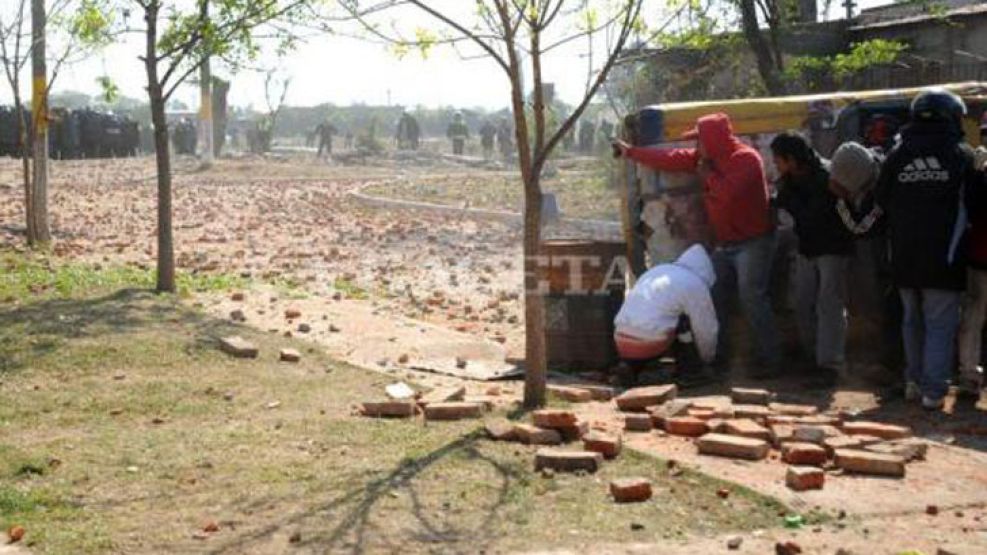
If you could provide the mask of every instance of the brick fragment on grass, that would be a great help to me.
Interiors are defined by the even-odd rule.
[[[436,388],[422,395],[418,403],[426,406],[433,403],[441,403],[464,400],[466,392],[465,386],[448,386]]]
[[[645,478],[623,478],[611,481],[610,486],[610,492],[616,502],[621,503],[630,503],[646,501],[652,497],[652,487],[650,481]]]
[[[438,420],[445,421],[478,418],[482,415],[482,406],[476,403],[460,402],[446,402],[442,403],[430,403],[424,407],[424,412],[426,420],[431,420],[436,421]]]
[[[620,436],[608,434],[596,431],[592,431],[582,437],[584,450],[601,453],[605,458],[610,459],[614,458],[621,452],[622,446],[622,440]]]
[[[589,421],[577,420],[577,422],[570,426],[565,426],[554,428],[556,430],[560,433],[563,441],[567,443],[580,440],[585,435],[589,432]]]
[[[398,418],[406,418],[414,416],[417,410],[417,404],[412,400],[393,400],[389,401],[369,401],[362,403],[361,412],[364,416],[375,417]]]
[[[667,401],[675,398],[677,393],[677,387],[673,384],[653,386],[634,388],[626,391],[616,398],[616,402],[619,409],[623,411],[643,411],[652,406],[659,405]]]
[[[224,352],[236,358],[257,358],[259,351],[255,345],[238,336],[223,337],[220,341],[220,349]]]
[[[301,353],[294,349],[289,348],[285,348],[280,350],[279,356],[279,360],[283,362],[289,362],[296,363],[300,361],[301,357]]]
[[[534,425],[544,428],[557,428],[570,427],[575,425],[578,419],[574,413],[570,411],[557,409],[541,409],[532,412],[532,421]]]
[[[537,451],[535,462],[535,471],[550,469],[559,472],[570,472],[583,471],[594,474],[603,464],[603,455],[597,452],[544,448]]]
[[[541,428],[530,424],[522,423],[514,425],[514,434],[520,442],[531,445],[558,445],[562,443],[562,436],[557,430]]]
[[[517,439],[515,431],[515,425],[509,421],[501,419],[502,420],[492,420],[485,423],[484,426],[487,436],[491,439],[499,441],[513,441]]]
[[[766,457],[770,449],[769,444],[763,440],[713,433],[709,433],[697,439],[696,444],[700,454],[752,460],[759,460]]]
[[[788,468],[786,474],[786,485],[790,488],[796,491],[803,491],[815,489],[822,489],[825,482],[825,472],[820,468],[809,466],[801,466],[795,465]]]

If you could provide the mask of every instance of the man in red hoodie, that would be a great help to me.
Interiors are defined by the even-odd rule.
[[[769,293],[769,282],[775,242],[774,226],[769,207],[769,192],[762,159],[758,152],[737,139],[728,116],[722,112],[698,118],[696,128],[686,134],[685,139],[697,138],[697,148],[664,149],[647,147],[634,147],[622,141],[615,142],[622,155],[656,170],[696,173],[702,183],[705,208],[714,233],[716,244],[712,257],[716,274],[716,283],[713,294],[720,326],[718,351],[721,364],[726,361],[727,320],[735,286],[745,315],[753,332],[758,366],[752,375],[756,377],[768,377],[777,373],[780,361],[780,352]]]

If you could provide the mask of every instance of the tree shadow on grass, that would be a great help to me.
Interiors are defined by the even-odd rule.
[[[380,550],[391,551],[414,551],[416,542],[437,546],[443,544],[455,550],[450,544],[458,544],[469,552],[482,552],[490,548],[497,539],[497,529],[494,525],[508,501],[512,485],[521,479],[521,472],[477,450],[478,433],[473,433],[446,444],[422,457],[404,460],[384,476],[343,493],[324,503],[313,506],[237,538],[210,552],[228,554],[245,552],[270,539],[278,532],[304,527],[305,535],[293,545],[316,552],[345,552],[359,554]],[[455,525],[447,519],[443,522],[427,511],[425,498],[431,493],[420,489],[437,485],[428,483],[425,473],[447,458],[463,456],[468,460],[460,464],[483,464],[494,470],[499,480],[494,501],[486,508],[477,525]],[[406,491],[412,507],[404,521],[413,523],[415,530],[408,535],[407,525],[396,525],[390,538],[373,520],[375,512],[383,501],[400,490]],[[472,502],[470,510],[479,510]],[[269,505],[270,500],[263,500],[263,505]],[[389,516],[379,515],[383,520]]]
[[[195,347],[216,346],[216,337],[238,328],[231,323],[209,317],[182,306],[176,298],[157,294],[149,290],[133,289],[122,289],[104,296],[81,299],[50,299],[17,306],[6,310],[0,305],[0,375],[24,368],[35,359],[56,353],[68,340],[91,339],[141,331],[165,324],[188,326],[194,331]]]

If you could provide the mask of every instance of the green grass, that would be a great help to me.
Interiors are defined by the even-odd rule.
[[[115,290],[122,288],[154,288],[156,281],[155,270],[126,266],[109,266],[62,260],[44,253],[19,253],[0,248],[0,303],[33,298],[71,297],[76,295]],[[185,296],[193,292],[219,291],[242,287],[247,283],[241,278],[224,274],[203,274],[179,272],[175,278],[179,294]]]

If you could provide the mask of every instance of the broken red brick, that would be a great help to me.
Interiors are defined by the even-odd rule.
[[[763,389],[737,388],[732,388],[730,396],[733,403],[744,405],[766,405],[773,400],[774,394],[767,390]]]
[[[683,399],[672,399],[658,406],[651,407],[647,408],[651,416],[654,428],[663,428],[665,419],[672,417],[685,415],[690,408],[691,402]]]
[[[864,446],[864,450],[878,453],[882,453],[900,456],[908,462],[915,460],[920,460],[924,459],[927,451],[927,444],[914,438],[905,438],[907,439],[888,442],[881,442]]]
[[[644,478],[625,478],[611,481],[610,486],[610,491],[616,502],[620,503],[641,502],[646,501],[652,497],[652,489],[650,481]]]
[[[749,419],[735,419],[725,421],[723,428],[724,432],[731,435],[760,439],[766,441],[771,441],[771,433],[768,429]]]
[[[822,445],[826,449],[828,457],[833,457],[837,449],[853,449],[862,448],[863,444],[859,441],[859,436],[855,436],[843,435],[845,436],[840,436],[825,438]]]
[[[362,411],[363,416],[378,417],[405,418],[414,416],[417,410],[417,406],[415,402],[411,400],[403,401],[375,401],[362,403]]]
[[[220,349],[224,352],[236,358],[257,358],[259,352],[258,348],[251,343],[238,336],[231,336],[220,339]]]
[[[753,460],[759,460],[765,458],[770,450],[768,443],[762,440],[722,434],[710,433],[697,439],[696,443],[700,454],[712,455]]]
[[[785,442],[794,441],[794,426],[787,424],[774,424],[770,426],[771,436],[771,440],[774,445],[780,448]]]
[[[908,427],[863,421],[856,421],[854,422],[844,422],[842,428],[844,433],[852,435],[866,435],[875,436],[887,440],[899,439],[909,437],[913,434]]]
[[[691,408],[687,410],[687,415],[701,420],[707,421],[713,418],[716,414],[714,410],[706,408]]]
[[[827,451],[822,447],[813,443],[793,442],[789,442],[782,445],[782,460],[787,463],[797,465],[819,466],[825,463],[827,459]]]
[[[579,440],[586,434],[589,432],[589,423],[586,421],[577,421],[574,425],[554,428],[559,432],[562,437],[563,441],[567,443]]]
[[[441,403],[464,400],[466,391],[465,386],[456,386],[440,387],[432,390],[422,395],[419,404],[424,405],[428,405],[434,403]]]
[[[635,388],[624,392],[616,398],[616,403],[620,410],[625,411],[643,411],[652,406],[659,405],[669,400],[674,399],[677,393],[677,387],[673,384],[651,386]]]
[[[487,434],[491,439],[501,441],[513,441],[517,439],[515,432],[515,428],[514,424],[506,420],[496,420],[485,423],[485,430]]]
[[[424,407],[424,412],[426,420],[457,420],[471,418],[479,418],[482,412],[482,408],[479,404],[463,402],[447,402],[443,403],[430,403]]]
[[[822,489],[825,481],[825,473],[822,469],[810,466],[791,466],[787,469],[786,476],[786,485],[790,488],[796,491],[804,491],[812,489]]]
[[[568,472],[583,471],[591,473],[596,472],[603,463],[603,454],[587,451],[573,451],[557,449],[541,449],[536,452],[535,465],[535,470],[549,469],[561,472]]]
[[[547,385],[547,393],[569,402],[576,403],[588,402],[593,400],[593,394],[589,391],[585,389],[573,387],[557,385]]]
[[[735,417],[738,418],[745,418],[754,420],[758,422],[763,422],[774,413],[767,407],[759,405],[735,405],[733,406]]]
[[[608,386],[596,385],[580,385],[576,387],[590,392],[592,400],[597,401],[611,401],[616,395],[614,388]]]
[[[286,319],[291,320],[299,318],[302,314],[300,310],[293,308],[289,308],[284,311],[284,315]]]
[[[805,417],[814,415],[818,413],[818,409],[816,406],[795,404],[775,403],[771,403],[767,406],[770,410],[778,414],[799,417]]]
[[[622,448],[622,441],[620,436],[606,434],[594,431],[582,436],[584,450],[601,453],[605,458],[610,459],[616,457],[620,452]]]
[[[574,412],[556,409],[543,409],[532,412],[532,422],[537,426],[545,428],[553,428],[572,427],[577,423],[577,418]]]
[[[562,443],[562,438],[559,432],[555,430],[540,428],[536,426],[528,424],[515,424],[514,432],[519,441],[526,444],[543,445],[557,445]]]
[[[624,416],[624,420],[625,430],[629,431],[644,432],[652,431],[653,427],[652,417],[647,414],[626,413]]]
[[[905,458],[895,455],[891,455],[853,449],[837,449],[834,458],[836,466],[846,471],[855,473],[901,477],[905,477]]]
[[[706,422],[697,418],[689,416],[679,416],[666,419],[664,429],[670,434],[691,437],[697,437],[704,434],[709,430]]]
[[[299,362],[301,358],[301,354],[296,349],[284,348],[286,349],[281,349],[279,357],[281,361],[286,362]]]

